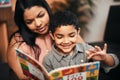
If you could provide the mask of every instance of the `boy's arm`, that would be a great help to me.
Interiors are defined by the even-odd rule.
[[[86,51],[87,56],[88,54],[88,59],[92,59],[96,61],[97,59],[97,61],[101,61],[104,69],[105,69],[106,73],[107,72],[111,69],[112,69],[118,65],[119,63],[119,61],[115,54],[108,54],[106,53],[107,49],[107,44],[104,44],[104,47],[102,51],[101,48],[99,46],[95,46],[95,47]]]
[[[112,54],[108,54],[108,58],[106,59],[109,59],[103,62],[102,63],[102,67],[104,68],[105,72],[109,72],[109,71],[117,66],[118,66],[119,62],[119,60],[117,56],[118,55]],[[110,67],[109,63],[110,64],[113,63]]]
[[[97,55],[101,57],[100,61],[102,61],[105,65],[110,66],[114,66],[117,59],[117,56],[116,58],[114,54],[107,54],[107,44],[105,42],[103,50],[99,49],[101,48],[97,46],[94,47],[97,49],[98,49],[96,54],[99,54]],[[99,60],[99,59],[98,58],[98,60]]]

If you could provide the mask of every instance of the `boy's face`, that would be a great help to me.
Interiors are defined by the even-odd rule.
[[[56,45],[59,51],[65,54],[73,53],[72,52],[74,47],[75,47],[77,40],[77,36],[78,38],[79,32],[80,30],[77,31],[74,27],[73,25],[69,25],[65,26],[57,27],[54,33],[52,34],[53,33],[50,34]]]

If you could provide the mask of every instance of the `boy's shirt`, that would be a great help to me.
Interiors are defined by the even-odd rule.
[[[52,50],[47,54],[43,60],[43,64],[45,68],[46,68],[48,72],[57,68],[62,67],[68,66],[75,65],[88,62],[87,59],[87,55],[86,57],[85,51],[93,47],[89,45],[84,43],[79,43],[77,44],[76,45],[73,51],[74,51],[72,55],[60,53],[56,50],[55,45],[52,46]]]
[[[91,48],[92,48],[92,46],[85,43],[77,43],[74,49],[74,51],[72,55],[67,54],[67,55],[60,53],[56,50],[55,45],[52,46],[52,50],[44,57],[43,61],[43,65],[47,70],[48,72],[57,68],[68,66],[80,64],[88,62],[87,57],[85,53],[85,51]],[[105,65],[106,64],[101,63],[102,68],[104,68],[105,72],[108,72],[112,69],[116,67],[119,63],[119,61],[116,55],[112,54],[108,54],[110,55],[114,58],[115,64],[115,65],[110,67]]]

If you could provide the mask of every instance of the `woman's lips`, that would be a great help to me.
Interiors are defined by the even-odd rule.
[[[40,27],[42,28],[38,28],[36,29],[40,32],[42,32],[47,28],[43,27]]]

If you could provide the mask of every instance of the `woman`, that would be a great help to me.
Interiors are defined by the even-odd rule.
[[[8,63],[11,68],[15,73],[18,77],[20,79],[26,79],[26,76],[24,76],[19,63],[15,52],[15,48],[17,48],[21,50],[29,55],[30,55],[41,63],[43,58],[51,48],[52,41],[48,33],[49,27],[51,25],[51,21],[52,15],[51,11],[48,5],[45,1],[46,0],[17,0],[15,9],[15,13],[14,18],[15,22],[18,27],[18,31],[13,34],[10,40],[9,46],[8,49]]]
[[[16,55],[15,48],[17,48],[21,50],[27,54],[31,56],[40,62],[41,65],[42,61],[42,60],[45,55],[51,50],[52,42],[52,41],[48,33],[49,31],[49,26],[51,25],[52,13],[48,5],[45,1],[46,0],[17,0],[15,9],[15,13],[14,18],[15,22],[18,27],[18,31],[14,33],[11,37],[8,49],[7,58],[8,56],[8,63],[11,69],[12,69],[19,79],[27,79],[27,78],[23,73],[19,63]],[[77,39],[80,41],[82,40]]]

